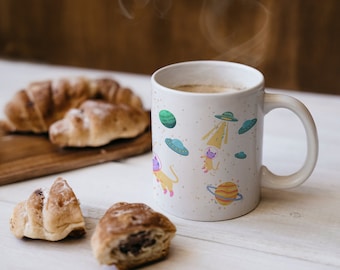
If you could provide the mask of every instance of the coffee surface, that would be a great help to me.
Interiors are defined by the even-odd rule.
[[[180,85],[173,88],[176,90],[185,92],[200,93],[217,93],[230,92],[234,92],[238,91],[237,89],[223,86],[211,85],[203,85],[199,84],[195,85],[193,84],[189,84],[187,85]]]

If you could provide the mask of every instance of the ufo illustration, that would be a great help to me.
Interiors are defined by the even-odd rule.
[[[215,115],[215,118],[222,120],[219,124],[214,126],[209,132],[202,137],[202,140],[207,140],[210,136],[210,138],[207,143],[207,145],[213,146],[220,149],[222,145],[222,143],[227,144],[228,142],[228,122],[235,122],[239,121],[234,116],[232,112],[225,112],[220,115]]]
[[[242,151],[237,153],[234,155],[234,156],[239,159],[244,159],[248,156]]]
[[[165,141],[169,148],[171,149],[178,154],[185,156],[187,156],[189,155],[189,151],[187,149],[180,140],[176,139],[166,138]]]
[[[225,112],[220,115],[215,115],[215,117],[221,120],[226,121],[228,121],[235,122],[239,120],[235,118],[232,112]]]
[[[216,202],[220,204],[225,206],[230,204],[235,201],[238,201],[244,198],[243,197],[238,191],[238,188],[236,184],[232,182],[224,182],[217,186],[217,187],[210,185],[207,186],[207,190],[213,195],[215,196]]]
[[[256,124],[257,120],[256,118],[248,120],[247,120],[243,123],[241,127],[238,131],[238,134],[242,134],[248,131]]]

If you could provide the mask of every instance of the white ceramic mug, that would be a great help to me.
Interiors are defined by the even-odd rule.
[[[194,61],[174,64],[157,70],[152,76],[152,107],[151,111],[152,125],[153,175],[153,188],[154,196],[160,207],[172,214],[183,218],[202,221],[213,221],[230,219],[244,215],[254,209],[259,203],[261,186],[280,189],[296,187],[304,182],[311,174],[316,164],[318,153],[318,141],[316,128],[312,116],[304,105],[294,98],[284,95],[265,93],[264,88],[264,78],[261,72],[249,66],[230,62],[216,61]],[[262,151],[264,116],[274,108],[286,108],[294,112],[303,123],[307,137],[307,153],[304,165],[294,174],[286,176],[279,176],[272,173],[262,164]]]

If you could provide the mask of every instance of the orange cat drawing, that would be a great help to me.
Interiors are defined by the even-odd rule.
[[[219,166],[219,161],[217,164],[215,168],[213,165],[213,159],[216,157],[217,153],[218,152],[213,152],[211,147],[209,147],[204,155],[200,157],[204,159],[204,164],[202,168],[204,173],[208,173],[209,171],[214,170],[214,171],[218,170]]]
[[[174,171],[172,166],[169,167],[171,171],[175,178],[175,180],[172,179],[164,173],[161,169],[161,165],[157,157],[155,156],[154,155],[153,162],[153,172],[158,182],[160,182],[162,188],[165,195],[169,190],[170,197],[172,197],[174,195],[173,186],[174,183],[178,183],[180,181],[179,180],[175,172]]]

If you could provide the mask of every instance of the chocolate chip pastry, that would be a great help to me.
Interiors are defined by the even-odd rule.
[[[169,252],[170,242],[174,236],[176,231],[175,225],[165,216],[153,210],[147,205],[140,203],[127,203],[121,202],[113,205],[100,220],[91,239],[91,244],[94,255],[100,264],[112,265],[113,263],[119,270],[129,269],[165,258]]]

